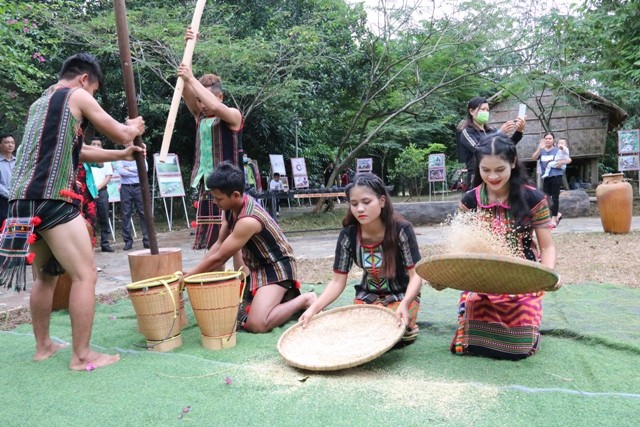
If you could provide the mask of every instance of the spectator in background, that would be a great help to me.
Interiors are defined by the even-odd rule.
[[[561,169],[564,175],[567,165],[572,162],[568,146],[568,141],[564,138],[560,138],[557,142],[558,151],[553,161],[548,162],[543,175],[540,177],[543,179],[547,178],[551,174],[552,169],[557,168]]]
[[[466,118],[459,123],[456,135],[458,157],[458,161],[466,165],[467,173],[464,184],[465,190],[469,191],[475,169],[475,155],[476,147],[481,140],[498,132],[506,134],[514,132],[510,139],[516,145],[522,138],[525,127],[525,119],[519,117],[514,120],[510,120],[502,125],[500,129],[490,128],[487,124],[489,120],[489,105],[487,99],[483,97],[474,97],[468,102],[467,107]]]
[[[334,163],[330,162],[323,172],[324,184],[325,188],[329,188],[333,185],[329,185],[329,180],[334,170]]]
[[[280,181],[280,174],[276,172],[275,172],[271,181],[270,182],[269,187],[270,191],[275,192],[280,192],[284,191],[284,187],[282,181]],[[277,199],[278,198],[272,197],[273,202],[274,200],[276,212],[276,216],[279,216],[279,203]]]
[[[276,172],[275,172],[271,181],[270,182],[270,191],[283,191],[284,189],[282,181],[280,181],[280,174]]]
[[[122,221],[122,232],[125,245],[123,249],[126,251],[132,249],[133,245],[133,240],[131,232],[132,225],[131,220],[133,212],[133,203],[135,205],[140,221],[143,237],[143,244],[144,248],[149,248],[149,243],[146,222],[143,207],[143,203],[138,174],[137,166],[135,161],[116,161],[114,165],[116,172],[121,176],[121,186],[120,190]],[[123,145],[126,147],[133,145],[133,141]]]
[[[346,187],[349,183],[349,177],[348,170],[345,169],[340,176],[340,186],[342,187]]]
[[[243,156],[243,165],[245,177],[245,192],[255,197],[258,193],[262,191],[262,185],[261,185],[259,173],[256,166],[245,153]]]
[[[10,134],[0,135],[0,225],[1,227],[7,217],[8,205],[8,201],[11,179],[13,168],[16,162],[16,158],[13,154],[15,150],[15,138]]]
[[[542,181],[543,192],[550,197],[552,202],[550,205],[552,220],[551,228],[555,228],[562,218],[562,214],[559,211],[559,195],[563,182],[564,170],[560,167],[564,164],[570,163],[572,159],[564,160],[558,159],[559,148],[554,145],[554,134],[551,132],[547,132],[536,150],[532,155],[533,160],[539,160],[541,171],[546,171],[547,165],[551,162],[555,162],[556,166],[551,168],[549,174]]]
[[[355,172],[352,168],[348,167],[347,169],[348,177],[348,183],[353,182],[355,176]]]
[[[109,243],[109,235],[110,231],[109,218],[109,197],[107,187],[113,174],[113,170],[110,162],[96,163],[91,169],[95,185],[98,191],[96,201],[97,214],[101,232],[100,244],[102,252],[115,252]],[[95,138],[90,142],[93,147],[103,148],[102,139]]]

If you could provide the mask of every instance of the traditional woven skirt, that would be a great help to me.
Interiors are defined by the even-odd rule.
[[[543,292],[527,294],[506,295],[483,294],[472,292],[462,292],[458,308],[458,328],[451,345],[451,352],[458,354],[468,354],[491,357],[501,359],[517,360],[525,358],[533,354],[538,350],[540,339],[539,328],[542,316],[542,298]]]
[[[38,232],[49,229],[72,220],[80,214],[78,208],[72,204],[57,200],[14,200],[9,202],[9,211],[0,238],[0,286],[4,287],[13,288],[18,291],[26,290],[26,273],[27,265],[32,264],[35,254],[30,253],[30,247],[39,237]],[[65,272],[53,256],[41,265],[44,272],[51,275],[58,275]]]
[[[204,189],[203,185],[199,192],[199,197],[196,215],[196,221],[195,240],[193,246],[193,250],[209,249],[217,241],[222,221],[223,210],[222,212],[215,203],[210,191]]]

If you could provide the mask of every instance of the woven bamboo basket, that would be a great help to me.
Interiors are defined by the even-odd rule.
[[[311,319],[305,329],[300,322],[289,328],[280,338],[277,345],[278,350],[287,363],[298,368],[314,371],[333,371],[357,366],[368,362],[378,357],[390,349],[401,339],[405,330],[404,326],[398,326],[396,318],[392,310],[377,305],[351,305],[326,311],[318,314]]]
[[[198,325],[201,331],[203,347],[212,350],[218,350],[236,346],[236,330],[238,310],[244,287],[243,273],[239,271],[226,271],[224,272],[212,272],[199,274],[187,277],[184,281],[192,308]]]
[[[181,334],[180,307],[180,298],[181,288],[178,273],[144,280],[127,285],[127,290],[138,319],[138,329],[145,337],[147,341],[147,348],[153,351],[169,351],[182,345]]]
[[[496,294],[519,294],[543,291],[554,291],[560,288],[559,275],[553,270],[539,263],[520,258],[497,255],[481,254],[450,254],[448,255],[438,255],[423,259],[416,266],[416,273],[436,289],[450,288],[467,291]]]

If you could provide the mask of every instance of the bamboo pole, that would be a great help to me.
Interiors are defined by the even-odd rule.
[[[178,77],[176,84],[164,132],[160,153],[158,159],[160,162],[164,162],[167,156],[178,110],[180,103],[184,87],[184,80]],[[192,19],[191,26],[193,31],[197,36],[202,15],[207,0],[198,0],[196,6]],[[195,48],[196,38],[187,41],[183,56],[182,63],[191,65],[193,53]]]
[[[134,118],[138,117],[137,101],[129,40],[129,34],[127,22],[125,0],[114,0],[114,6],[118,43],[126,97],[129,118]],[[145,159],[142,153],[138,152],[135,156],[143,201],[143,209],[147,226],[150,249],[151,254],[157,255],[159,253],[153,214],[151,206],[150,189],[147,175]],[[134,140],[134,145],[142,147],[144,145],[140,136],[136,136]]]

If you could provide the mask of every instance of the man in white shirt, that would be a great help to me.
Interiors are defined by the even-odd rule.
[[[275,172],[271,181],[270,180],[269,189],[271,192],[275,192],[284,191],[284,187],[282,181],[280,181],[280,173]],[[276,216],[279,216],[279,203],[276,197],[270,198],[275,205]]]
[[[282,181],[280,181],[280,174],[276,172],[276,173],[273,174],[273,178],[270,182],[270,191],[283,191],[284,189]]]
[[[110,246],[109,239],[110,228],[109,221],[109,199],[107,186],[109,183],[113,174],[113,170],[110,162],[98,163],[96,167],[91,167],[95,185],[98,190],[98,196],[96,201],[97,211],[101,232],[101,237],[100,244],[102,252],[114,252],[113,248]],[[94,138],[91,142],[92,146],[103,148],[103,144],[100,138]]]
[[[121,181],[120,192],[122,219],[122,235],[125,243],[123,250],[127,251],[132,249],[133,243],[131,218],[135,206],[140,222],[143,237],[142,239],[144,248],[149,249],[149,244],[147,227],[143,207],[143,196],[141,192],[137,166],[135,161],[129,161],[123,160],[114,162],[113,167],[120,176]],[[133,144],[133,141],[124,144],[125,148]],[[145,166],[147,166],[145,159]]]

